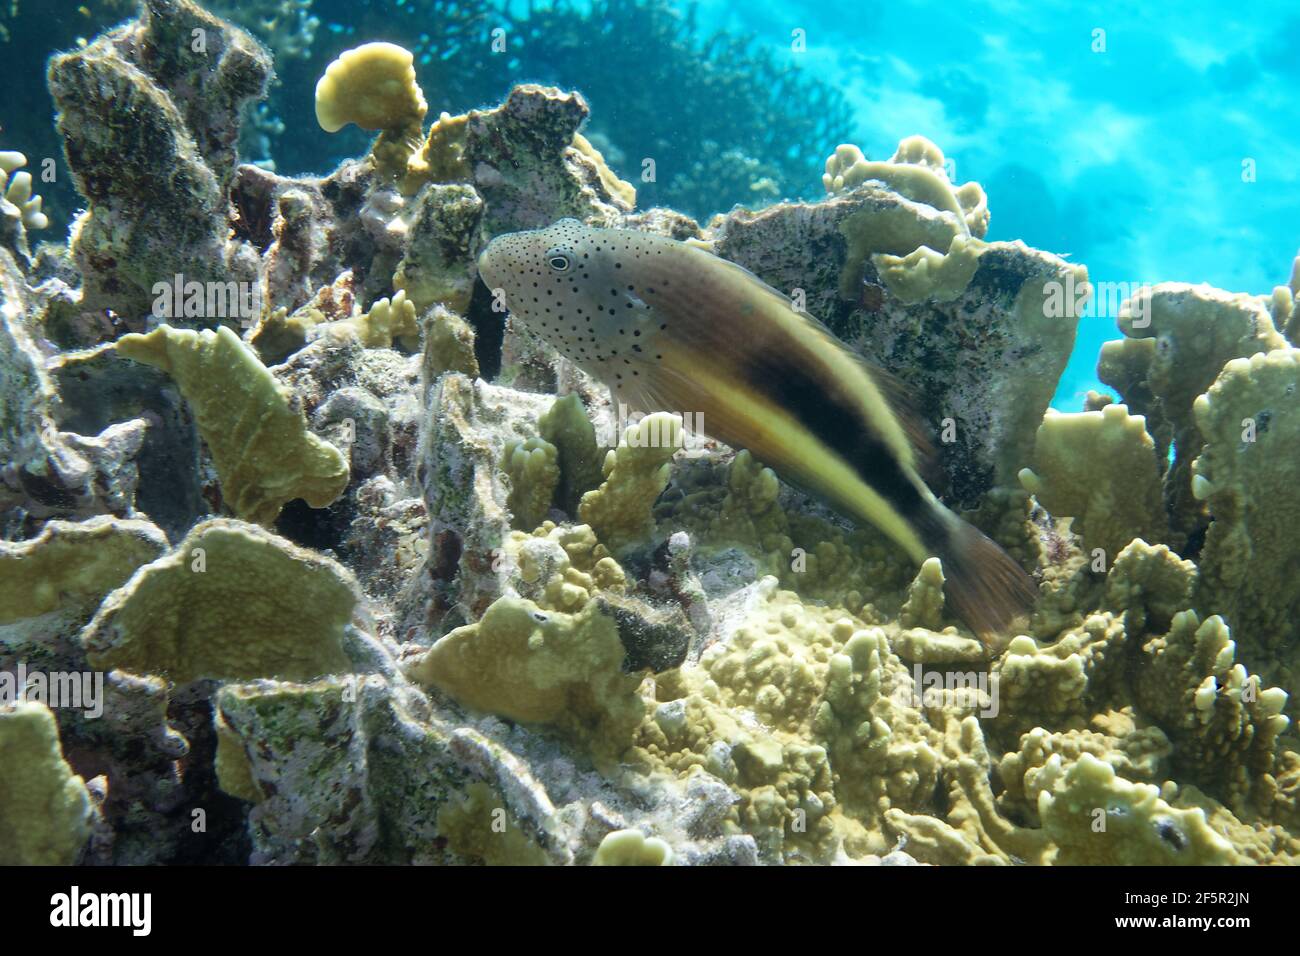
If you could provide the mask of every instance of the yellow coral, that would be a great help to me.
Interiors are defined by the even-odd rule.
[[[405,291],[398,291],[391,299],[384,297],[373,302],[369,310],[362,315],[325,324],[314,330],[316,334],[335,336],[352,335],[365,348],[393,348],[395,342],[399,342],[410,351],[419,347],[419,329],[417,324],[415,304],[409,300]]]
[[[65,866],[73,864],[90,835],[93,812],[90,797],[82,779],[65,762],[53,713],[44,704],[22,702],[0,706],[0,866],[28,865]]]
[[[332,134],[351,122],[364,129],[382,131],[372,150],[379,168],[394,177],[403,175],[410,159],[418,147],[427,104],[417,81],[411,52],[393,43],[373,42],[345,51],[330,64],[317,84],[315,96],[316,117],[321,128]]]
[[[672,848],[661,839],[647,836],[639,830],[625,829],[609,833],[602,840],[595,854],[593,865],[604,866],[670,866],[673,859]]]
[[[42,197],[33,195],[31,174],[25,171],[15,172],[25,165],[27,160],[23,153],[13,151],[0,151],[0,195],[27,230],[46,229],[49,224],[47,216],[42,212]]]
[[[48,521],[37,538],[18,543],[0,542],[0,625],[72,605],[93,607],[103,596],[124,582],[137,567],[159,556],[168,546],[164,534],[149,521],[98,516],[83,522]]]
[[[841,144],[827,161],[823,182],[828,194],[848,191],[869,180],[879,180],[892,190],[912,200],[952,214],[964,234],[980,238],[986,233],[989,216],[984,190],[972,181],[955,189],[948,176],[945,157],[935,144],[920,135],[901,140],[893,157],[888,162],[868,161],[857,146]]]
[[[511,488],[507,501],[512,517],[512,525],[519,530],[532,530],[544,520],[559,482],[560,472],[556,447],[541,438],[534,437],[521,441],[512,440],[506,443],[503,453],[502,468],[509,477]]]
[[[645,539],[653,527],[652,505],[667,486],[671,475],[671,459],[681,443],[681,417],[666,413],[656,413],[627,428],[619,448],[608,451],[603,468],[605,479],[601,487],[584,495],[579,506],[579,515],[608,547],[616,550]]]
[[[639,721],[644,707],[636,692],[640,680],[621,671],[625,652],[614,623],[589,603],[575,614],[544,610],[531,601],[506,596],[494,601],[479,622],[454,629],[406,666],[408,676],[419,683],[437,687],[467,707],[522,721],[559,724],[572,730],[595,733],[608,740],[618,740]]]
[[[457,314],[443,307],[437,307],[423,318],[423,340],[422,371],[425,383],[430,386],[445,372],[458,372],[471,378],[479,377],[479,367],[475,351],[475,336],[473,328]]]
[[[1227,840],[1210,828],[1201,809],[1176,809],[1161,799],[1155,785],[1129,782],[1117,776],[1113,766],[1085,752],[1066,772],[1057,790],[1039,796],[1039,812],[1045,831],[1057,848],[1052,861],[1062,865],[1226,865],[1246,862]]]
[[[421,124],[427,110],[427,104],[417,81],[411,52],[395,44],[384,42],[372,42],[345,51],[329,65],[317,84],[315,94],[315,110],[319,125],[327,132],[337,132],[350,122],[366,130],[398,130]]]
[[[164,324],[149,334],[128,334],[118,339],[115,346],[121,356],[163,369],[175,379],[192,410],[221,480],[223,497],[239,516],[261,524],[273,523],[285,502],[301,497],[314,508],[327,507],[344,491],[349,481],[349,465],[337,449],[308,431],[302,410],[257,357],[228,327],[199,331],[175,329]]]
[[[1300,670],[1279,649],[1292,646],[1300,632],[1300,589],[1296,585],[1296,569],[1300,564],[1300,542],[1295,531],[1300,525],[1300,454],[1300,401],[1300,349],[1285,348],[1227,362],[1213,386],[1193,403],[1196,423],[1207,444],[1193,466],[1192,492],[1207,503],[1215,520],[1207,532],[1201,559],[1198,607],[1224,615],[1251,646],[1252,665],[1263,670],[1276,657],[1281,665],[1280,677],[1292,692],[1300,692]]]
[[[351,669],[342,641],[359,595],[351,575],[336,562],[295,545],[259,527],[223,518],[198,524],[175,551],[138,569],[127,583],[107,597],[82,636],[92,667],[118,668],[140,674],[160,674],[180,683],[201,679],[248,679],[269,677],[300,681]]]
[[[559,505],[571,514],[576,514],[579,502],[584,493],[598,486],[602,480],[602,466],[605,456],[598,447],[594,428],[578,395],[572,392],[556,399],[552,406],[537,420],[540,436],[556,447],[560,472]]]
[[[1144,417],[1129,414],[1124,404],[1110,404],[1099,411],[1065,414],[1049,409],[1037,431],[1032,468],[1020,471],[1020,482],[1053,516],[1074,518],[1071,528],[1082,536],[1085,550],[1102,549],[1109,564],[1135,537],[1158,543],[1168,534],[1164,522],[1159,468],[1153,440],[1146,432]]]

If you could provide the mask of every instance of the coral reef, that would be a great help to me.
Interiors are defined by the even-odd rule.
[[[68,865],[76,861],[91,832],[94,808],[83,780],[71,772],[61,752],[55,720],[50,710],[42,704],[22,703],[0,707],[0,809],[0,865]]]
[[[251,525],[228,519],[217,519],[199,524],[173,552],[137,569],[131,579],[105,598],[82,636],[92,667],[162,675],[182,684],[205,678],[226,680],[273,676],[295,681],[349,669],[343,641],[358,595],[350,575],[336,563]]]
[[[348,482],[348,465],[336,448],[309,432],[301,412],[292,406],[290,395],[228,327],[198,332],[162,326],[147,335],[129,334],[118,339],[114,347],[123,357],[163,369],[177,381],[210,451],[221,482],[222,495],[237,515],[266,525],[275,520],[285,502],[300,497],[313,507],[325,507],[338,497]],[[368,315],[368,328],[379,323]]]
[[[0,243],[13,254],[26,258],[30,254],[26,232],[48,228],[48,219],[42,211],[42,196],[33,195],[31,173],[20,168],[27,164],[27,159],[22,153],[13,151],[1,151],[0,156],[0,235]]]
[[[1081,536],[1085,550],[1099,548],[1112,559],[1135,537],[1158,543],[1166,538],[1158,463],[1154,443],[1146,430],[1144,417],[1129,415],[1124,404],[1111,404],[1098,411],[1062,414],[1049,410],[1037,433],[1033,457],[1034,469],[1023,469],[1019,476],[1021,483],[1055,517],[1072,519],[1071,529]]]
[[[265,91],[271,60],[249,36],[184,0],[149,0],[137,18],[52,61],[49,76],[67,156],[86,204],[67,249],[0,243],[0,683],[27,674],[20,702],[0,701],[0,855],[4,862],[338,864],[749,865],[759,863],[1197,864],[1300,863],[1300,749],[1295,736],[1296,523],[1300,518],[1295,277],[1268,297],[1167,284],[1129,301],[1099,367],[1119,396],[1093,395],[1078,414],[1046,413],[1088,289],[1086,269],[1017,242],[984,242],[990,202],[978,184],[954,185],[937,146],[913,136],[885,163],[841,146],[826,164],[826,198],[732,211],[703,226],[673,210],[634,211],[638,201],[717,187],[723,164],[744,177],[782,172],[741,142],[701,153],[701,169],[673,171],[673,190],[632,189],[605,160],[635,133],[589,127],[584,95],[526,83],[498,105],[424,123],[428,101],[415,78],[428,50],[369,45],[345,54],[319,85],[321,126],[358,122],[379,136],[326,176],[291,177],[235,159],[242,118]],[[872,528],[853,528],[743,450],[683,438],[682,409],[629,421],[600,384],[512,322],[474,266],[491,237],[568,217],[694,241],[749,269],[899,378],[939,449],[931,485],[1038,576],[1035,614],[994,654],[952,616],[942,562],[914,563]],[[800,80],[741,91],[737,67],[706,78],[697,100],[777,131],[775,98],[808,92]],[[286,69],[310,69],[325,52],[304,2],[254,3]],[[155,309],[155,282],[180,292],[188,281],[248,283],[258,294],[251,315]],[[664,8],[608,2],[594,8],[650,25],[661,45],[694,49],[694,24],[663,21]],[[564,30],[584,17],[564,4],[532,13],[556,32],[521,36],[536,58],[571,49]],[[76,706],[53,701],[57,675],[96,675],[100,689]],[[800,141],[836,141],[836,104],[822,101]],[[672,56],[675,83],[710,72]],[[446,14],[468,36],[482,7]],[[734,65],[746,46],[706,49]],[[177,41],[205,30],[205,54]]]
[[[236,144],[243,106],[263,96],[273,71],[269,54],[243,31],[211,15],[190,0],[148,0],[139,19],[103,35],[85,47],[51,59],[48,84],[55,103],[67,162],[88,207],[71,229],[70,251],[83,277],[82,309],[109,309],[136,328],[155,300],[154,284],[180,274],[188,280],[253,282],[257,275],[256,251],[229,236],[225,196],[237,164]]]

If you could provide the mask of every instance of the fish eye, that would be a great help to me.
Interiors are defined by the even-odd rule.
[[[564,272],[571,268],[572,262],[572,258],[569,254],[562,252],[553,250],[547,253],[547,262],[551,269],[556,272]]]

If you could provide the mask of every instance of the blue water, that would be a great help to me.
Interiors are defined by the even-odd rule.
[[[796,0],[750,0],[740,7],[722,0],[703,0],[702,24],[758,32],[786,55],[791,66],[831,80],[849,97],[855,111],[855,141],[871,158],[888,158],[901,137],[919,133],[933,140],[955,161],[959,180],[976,179],[987,189],[992,216],[989,240],[1019,240],[1087,264],[1093,282],[1203,282],[1235,292],[1267,293],[1288,280],[1300,240],[1300,38],[1300,6],[1267,0],[1236,4],[1210,2],[1082,4],[1061,0],[938,3],[901,0],[810,5]],[[1112,314],[1081,319],[1076,348],[1054,400],[1056,408],[1077,410],[1087,389],[1096,388],[1095,365],[1099,344],[1118,335]],[[806,53],[789,52],[793,29],[805,30]],[[1095,30],[1104,30],[1105,52],[1094,52]]]

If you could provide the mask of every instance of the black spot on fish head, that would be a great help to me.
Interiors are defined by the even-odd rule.
[[[640,376],[633,363],[663,360],[651,340],[667,327],[655,307],[661,293],[648,272],[653,256],[660,256],[676,243],[669,239],[632,230],[591,228],[571,218],[540,230],[509,234],[494,239],[480,256],[479,271],[488,287],[503,295],[513,321],[545,339],[563,355],[605,380]]]

